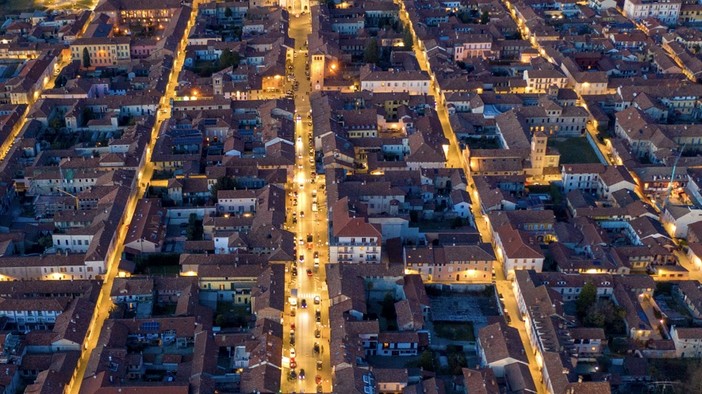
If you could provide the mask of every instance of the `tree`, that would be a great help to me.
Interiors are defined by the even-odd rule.
[[[51,235],[47,235],[40,238],[37,240],[38,245],[45,249],[49,248],[53,246],[53,241]]]
[[[91,60],[90,55],[86,46],[83,50],[83,67],[86,68],[90,68],[91,66]]]
[[[412,33],[408,25],[404,27],[403,40],[403,44],[405,49],[410,51],[413,47],[413,38]]]
[[[224,16],[227,18],[231,18],[233,15],[232,9],[227,6],[225,9]]]
[[[233,52],[229,49],[224,49],[218,61],[219,69],[223,69],[231,66],[235,68],[238,66],[240,59],[239,53]]]
[[[212,194],[216,199],[216,195],[219,190],[236,190],[236,180],[232,177],[224,176],[217,179],[217,183],[212,186]]]
[[[420,355],[418,363],[420,368],[421,368],[428,371],[434,371],[435,367],[434,366],[434,356],[431,350],[424,350]]]
[[[196,214],[191,214],[189,217],[188,225],[186,229],[186,235],[188,240],[202,240],[203,231],[202,230],[202,220],[198,219]]]
[[[366,42],[366,47],[364,51],[364,62],[368,63],[377,64],[379,60],[379,47],[376,38],[371,38]]]
[[[394,296],[389,291],[385,296],[382,302],[382,308],[381,312],[382,316],[388,320],[396,319],[395,302]]]
[[[489,12],[486,10],[487,11],[483,11],[480,17],[480,24],[486,24],[488,23],[490,18],[489,16]]]
[[[587,311],[586,315],[584,317],[583,322],[585,326],[590,327],[604,328],[607,322],[607,317],[605,316],[605,312],[606,308],[596,304],[590,306]]]
[[[576,310],[579,317],[582,318],[585,316],[589,308],[596,303],[597,299],[597,288],[591,282],[587,282],[583,287],[581,291],[576,300]]]

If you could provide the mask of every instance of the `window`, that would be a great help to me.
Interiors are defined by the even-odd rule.
[[[153,321],[151,322],[146,322],[142,323],[141,328],[144,331],[158,331],[160,328],[160,322]]]

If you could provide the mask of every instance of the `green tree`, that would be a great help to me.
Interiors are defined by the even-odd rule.
[[[483,11],[480,17],[480,24],[486,24],[488,23],[490,18],[489,16],[489,12],[486,10],[487,11]]]
[[[579,317],[582,318],[588,313],[588,309],[596,303],[597,299],[597,288],[591,282],[587,282],[583,287],[581,291],[576,300],[576,310]]]
[[[226,7],[224,14],[225,17],[227,18],[231,18],[233,15],[233,13],[231,9],[232,8]]]
[[[215,198],[217,193],[220,190],[236,190],[236,180],[232,177],[224,176],[219,178],[218,177],[216,184],[212,186],[212,194]]]
[[[382,316],[388,320],[396,319],[395,302],[394,296],[389,291],[385,296],[382,302],[382,308],[381,312]]]
[[[40,238],[39,238],[37,242],[39,246],[45,249],[49,248],[49,247],[53,246],[53,241],[51,235],[47,235]]]
[[[590,327],[604,328],[607,322],[607,318],[605,315],[605,308],[603,308],[599,305],[595,304],[590,306],[587,311],[584,317],[583,322],[585,326]]]
[[[231,66],[235,68],[239,66],[240,58],[239,53],[233,52],[229,49],[224,49],[218,61],[219,69],[223,69]]]
[[[203,233],[202,224],[202,220],[198,219],[196,214],[191,214],[189,217],[188,225],[186,229],[186,236],[188,240],[202,240]]]
[[[433,371],[435,370],[434,363],[434,357],[433,353],[429,350],[426,350],[421,353],[418,361],[419,367],[425,370],[429,371]]]
[[[87,47],[83,49],[83,67],[86,68],[90,68],[91,66],[91,60],[90,55],[88,51]]]
[[[371,38],[366,42],[366,47],[364,51],[364,55],[363,60],[367,63],[377,64],[379,60],[379,47],[376,38]]]
[[[413,46],[413,38],[412,33],[408,25],[404,27],[403,38],[403,44],[405,49],[408,50],[412,50]]]
[[[457,16],[459,20],[463,23],[469,23],[473,22],[473,18],[471,17],[470,12],[466,10],[463,10],[459,12]]]

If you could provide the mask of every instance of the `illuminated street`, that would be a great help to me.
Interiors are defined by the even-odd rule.
[[[445,137],[449,140],[450,146],[447,154],[447,167],[463,168],[467,179],[467,190],[474,200],[471,209],[474,216],[477,228],[484,242],[492,242],[492,239],[486,217],[482,214],[480,205],[476,193],[471,193],[476,189],[466,158],[459,150],[459,145],[455,135],[451,128],[445,106],[441,99],[436,82],[432,79],[432,85],[433,95],[437,103],[436,109],[440,120]],[[547,392],[543,382],[542,375],[535,361],[535,350],[531,347],[525,325],[521,318],[517,318],[519,315],[515,296],[512,290],[512,283],[507,279],[502,269],[502,262],[498,260],[497,264],[493,267],[495,274],[495,285],[504,298],[505,309],[512,318],[509,325],[518,330],[529,361],[529,368],[539,393]],[[424,52],[419,47],[413,24],[404,8],[404,3],[399,1],[400,11],[400,16],[404,23],[410,26],[415,43],[413,48],[421,68],[431,74],[429,64]]]
[[[310,87],[305,72],[307,58],[306,51],[301,51],[311,28],[310,14],[304,14],[298,17],[291,17],[290,22],[289,36],[295,40],[295,56],[292,72],[299,83],[299,88],[294,92],[296,113],[295,135],[296,165],[293,185],[289,185],[287,206],[292,206],[293,216],[288,218],[290,227],[299,241],[297,245],[297,256],[303,255],[303,261],[296,261],[297,276],[293,277],[291,268],[286,275],[286,293],[291,294],[292,289],[297,289],[297,306],[286,305],[284,321],[284,349],[283,354],[282,393],[301,392],[310,393],[320,391],[315,380],[321,379],[322,392],[331,392],[331,370],[328,343],[329,338],[328,317],[328,299],[325,283],[325,265],[328,261],[328,248],[326,202],[325,191],[319,188],[324,182],[322,176],[311,177],[311,173],[316,171],[315,165],[309,161],[315,156],[309,139],[312,132],[309,101]],[[295,352],[296,378],[291,378],[290,358],[292,348]],[[295,346],[291,346],[290,333],[294,326]],[[315,268],[314,252],[318,253],[319,268]],[[316,322],[316,310],[320,311],[320,322]],[[299,373],[304,369],[305,379],[299,379]],[[321,298],[321,304],[315,304],[315,297]],[[315,201],[318,212],[312,212]],[[308,236],[312,236],[312,244],[308,243]],[[304,299],[307,308],[301,306]],[[292,205],[296,198],[297,206]],[[294,215],[296,223],[291,222]],[[319,370],[318,360],[322,362]],[[295,310],[295,317],[290,316]]]
[[[151,161],[151,157],[161,124],[170,117],[170,101],[175,95],[175,85],[182,67],[185,53],[184,49],[191,29],[195,21],[198,3],[194,2],[192,14],[180,44],[180,49],[170,74],[165,96],[161,101],[162,110],[157,112],[155,121],[144,162],[142,162],[137,176],[138,187],[130,196],[123,217],[123,224],[118,230],[115,250],[106,260],[107,271],[103,279],[103,283],[96,307],[91,320],[88,333],[76,371],[70,384],[66,387],[65,392],[70,393],[78,393],[84,376],[90,355],[96,345],[104,323],[108,317],[113,305],[110,294],[124,248],[124,241],[127,234],[128,227],[135,210],[137,202],[146,190],[146,185],[150,183],[153,172],[153,165]]]

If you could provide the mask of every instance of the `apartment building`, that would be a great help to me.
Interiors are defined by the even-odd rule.
[[[679,18],[682,2],[678,0],[666,0],[662,1],[642,0],[625,0],[623,10],[624,15],[631,19],[638,21],[651,17],[655,18],[666,24],[675,24]]]
[[[83,68],[89,63],[89,67],[103,67],[115,65],[122,61],[126,61],[130,59],[130,51],[131,37],[93,37],[89,38],[79,38],[72,42],[70,46],[72,61],[80,61]],[[86,49],[89,56],[87,60],[84,55]]]
[[[382,236],[380,226],[368,222],[365,218],[356,217],[354,212],[349,208],[349,199],[346,197],[334,204],[333,211],[332,232],[329,243],[330,263],[334,264],[343,262],[347,263],[368,264],[377,264],[381,262]]]

